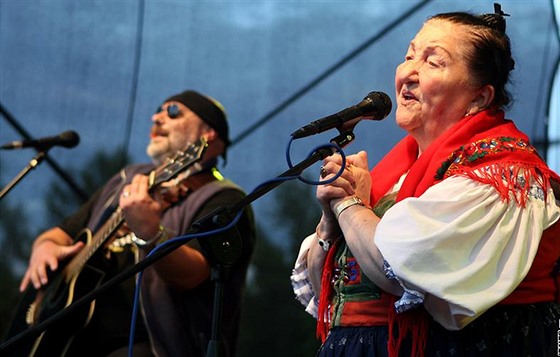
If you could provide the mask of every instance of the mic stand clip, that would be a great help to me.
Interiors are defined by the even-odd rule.
[[[46,156],[46,150],[40,150],[37,154],[27,165],[24,169],[22,169],[14,179],[4,187],[0,193],[0,200],[20,181],[32,170],[36,168],[44,159]]]

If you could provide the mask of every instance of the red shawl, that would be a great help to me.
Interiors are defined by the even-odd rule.
[[[432,143],[419,158],[417,142],[411,136],[407,136],[396,145],[371,171],[372,183],[371,201],[373,206],[393,186],[404,173],[409,172],[398,194],[397,202],[408,197],[418,197],[434,184],[452,175],[461,174],[480,182],[493,185],[500,193],[504,199],[508,200],[519,170],[530,176],[543,178],[542,186],[546,190],[550,178],[560,181],[558,175],[551,171],[530,144],[528,137],[517,129],[513,122],[504,118],[504,112],[499,110],[494,113],[487,110],[470,117],[466,117],[457,123]],[[472,172],[478,168],[495,164],[499,171],[488,172],[483,176]],[[507,184],[503,182],[501,173],[507,178]],[[511,172],[512,165],[516,168],[516,172]]]

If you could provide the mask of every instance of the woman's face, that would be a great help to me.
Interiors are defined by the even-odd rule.
[[[428,20],[411,42],[404,60],[397,68],[395,80],[397,104],[396,119],[398,125],[406,130],[422,143],[428,144],[440,135],[447,129],[466,115],[478,93],[470,74],[465,55],[470,43],[464,39],[470,35],[465,26],[442,20]]]

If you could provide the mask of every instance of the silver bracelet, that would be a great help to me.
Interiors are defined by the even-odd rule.
[[[359,205],[365,207],[365,203],[358,197],[354,196],[352,197],[347,199],[343,201],[335,207],[334,213],[337,220],[342,212],[348,208],[355,205]]]
[[[148,241],[146,241],[134,235],[132,239],[135,244],[140,248],[145,249],[149,248],[154,247],[168,240],[170,236],[166,229],[163,225],[158,225],[158,231],[154,237]]]

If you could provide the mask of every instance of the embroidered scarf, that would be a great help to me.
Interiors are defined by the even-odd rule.
[[[560,180],[557,174],[550,170],[531,145],[527,136],[518,130],[513,122],[504,118],[504,112],[500,110],[492,111],[486,110],[474,116],[464,118],[437,139],[418,158],[418,147],[416,141],[409,135],[402,140],[371,170],[372,184],[371,201],[373,206],[391,188],[404,173],[408,172],[397,197],[397,202],[408,197],[418,197],[434,184],[452,175],[464,175],[476,181],[494,186],[505,200],[509,200],[513,189],[525,192],[517,203],[523,205],[529,182],[520,188],[516,177],[521,169],[525,176],[540,177],[543,190],[547,188],[550,179]],[[479,167],[494,165],[494,170],[474,173]]]

